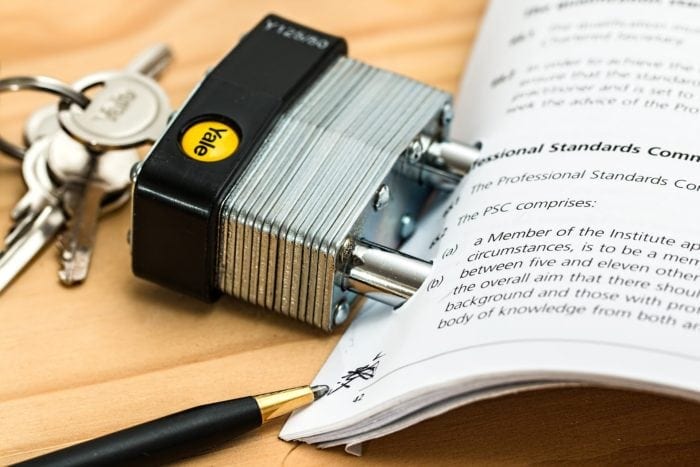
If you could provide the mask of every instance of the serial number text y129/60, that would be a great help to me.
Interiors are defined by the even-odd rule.
[[[330,45],[329,40],[318,36],[290,25],[269,19],[265,22],[265,30],[274,32],[282,36],[301,43],[317,48],[321,50],[325,49]]]

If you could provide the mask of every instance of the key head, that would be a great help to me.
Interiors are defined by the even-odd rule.
[[[122,150],[113,150],[102,153],[95,153],[63,131],[59,131],[51,139],[48,152],[47,163],[50,174],[61,184],[90,182],[101,186],[107,194],[126,192],[131,185],[130,174],[131,167],[141,159],[136,149]]]
[[[132,71],[114,71],[92,74],[75,83],[74,87],[83,92],[100,85],[104,86],[94,97],[86,108],[82,109],[76,105],[62,105],[59,114],[59,121],[63,129],[74,138],[96,151],[132,148],[155,141],[165,129],[172,111],[167,96],[160,86],[151,78]]]
[[[12,209],[11,214],[13,225],[5,237],[4,242],[6,247],[12,244],[19,238],[25,234],[27,230],[46,206],[59,204],[59,194],[56,187],[49,176],[47,167],[48,139],[40,138],[28,147],[23,159],[22,174],[27,187],[27,191]]]
[[[50,177],[47,167],[47,159],[49,139],[41,138],[31,144],[25,154],[22,164],[22,173],[23,179],[27,187],[27,192],[15,206],[11,213],[11,218],[16,221],[28,213],[37,213],[49,202],[54,201],[59,197],[55,186]]]
[[[47,137],[52,135],[60,129],[60,125],[58,121],[58,107],[54,104],[41,107],[33,112],[25,122],[23,134],[26,145],[30,146],[41,138]]]

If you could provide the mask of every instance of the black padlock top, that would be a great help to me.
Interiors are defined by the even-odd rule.
[[[216,278],[219,213],[229,186],[244,171],[277,118],[340,56],[347,53],[347,43],[341,38],[322,33],[274,15],[269,15],[241,39],[239,43],[205,78],[176,116],[144,162],[136,181],[133,195],[132,252],[132,267],[135,275],[209,301],[217,298]],[[195,145],[193,158],[186,154],[181,143],[184,132],[196,122],[220,122],[220,128],[232,128],[237,134],[237,146],[233,154],[215,162],[203,162],[215,152],[217,137],[231,132],[217,130],[215,126]]]

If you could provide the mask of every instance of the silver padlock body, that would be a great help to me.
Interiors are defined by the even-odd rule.
[[[243,175],[230,186],[218,219],[217,285],[222,292],[327,330],[334,328],[333,312],[337,304],[350,302],[355,296],[339,287],[340,257],[347,238],[361,238],[395,248],[402,239],[401,217],[416,215],[429,194],[430,189],[404,176],[400,160],[411,143],[421,135],[444,137],[439,119],[443,109],[450,103],[451,95],[416,81],[342,56],[278,119]]]

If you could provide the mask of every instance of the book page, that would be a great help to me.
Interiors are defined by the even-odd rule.
[[[425,229],[431,236],[416,240],[436,259],[432,276],[409,302],[396,311],[369,310],[350,327],[315,382],[332,386],[332,395],[293,416],[283,430],[282,438],[314,441],[361,442],[422,408],[462,394],[489,396],[489,389],[501,391],[510,384],[575,381],[652,390],[700,399],[700,54],[700,3],[674,0],[619,1],[567,0],[518,1],[496,0],[490,5],[458,99],[452,136],[467,142],[481,141],[483,154],[457,191]]]

